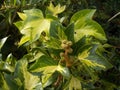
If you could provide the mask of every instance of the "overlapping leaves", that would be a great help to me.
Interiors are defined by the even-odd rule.
[[[95,70],[106,70],[112,67],[112,64],[109,63],[109,61],[107,61],[107,57],[105,57],[101,54],[99,54],[103,52],[99,52],[98,49],[99,45],[94,45],[92,49],[92,47],[86,48],[85,47],[83,51],[79,53],[78,57],[80,61],[90,68],[93,68]]]
[[[30,90],[34,90],[32,89],[38,90],[37,87],[41,90],[50,86],[51,88],[56,82],[60,85],[67,83],[68,84],[65,88],[65,90],[69,89],[70,90],[81,90],[82,86],[81,82],[86,83],[85,81],[79,81],[84,79],[79,75],[81,69],[84,68],[86,73],[91,77],[90,79],[94,81],[99,76],[95,76],[94,74],[95,72],[99,72],[101,70],[106,70],[112,67],[113,66],[109,63],[108,58],[103,55],[106,51],[101,43],[102,42],[106,41],[105,33],[100,25],[92,19],[93,15],[95,12],[95,10],[88,9],[84,10],[78,12],[73,15],[70,21],[70,24],[66,27],[65,27],[60,23],[59,18],[57,20],[45,18],[43,15],[42,11],[37,9],[33,9],[29,10],[24,10],[24,14],[19,12],[18,14],[21,19],[22,20],[15,23],[15,24],[20,31],[23,35],[19,43],[19,45],[21,45],[27,42],[31,43],[36,46],[30,48],[30,51],[28,48],[28,55],[23,57],[20,61],[17,61],[14,73],[11,73],[14,75],[4,75],[6,80],[6,81],[3,78],[3,76],[0,72],[0,77],[3,81],[4,85],[2,88],[6,88],[11,87],[9,83],[10,82],[18,88],[21,90],[25,89]],[[65,51],[66,53],[66,49],[61,48],[61,41],[65,39],[72,42],[72,44],[69,48],[73,50],[70,55],[68,53],[60,57],[60,53]],[[59,5],[55,7],[51,4],[48,8],[53,13],[53,17],[65,10],[65,6],[61,7]],[[65,63],[66,56],[68,60],[72,60],[72,64],[69,69],[66,65],[66,61]],[[42,39],[45,37],[47,37],[50,39],[45,41],[47,42],[39,42],[40,39]],[[60,82],[58,82],[54,79],[59,79],[59,76],[63,76]],[[4,64],[5,63],[0,63],[0,71]],[[35,41],[37,41],[42,44],[37,45]],[[41,37],[41,34],[45,34],[44,37],[43,38]],[[74,67],[76,71],[71,71]],[[11,81],[9,78],[10,76],[12,79]],[[32,60],[29,56],[33,57]],[[61,61],[63,58],[63,64]],[[87,75],[83,73],[83,76]],[[9,82],[6,83],[7,79]],[[77,64],[75,63],[78,62]],[[74,76],[77,75],[76,77]]]
[[[53,81],[50,80],[53,78],[53,74],[57,71],[62,74],[65,78],[70,78],[70,73],[67,67],[63,67],[58,64],[59,63],[52,58],[44,55],[40,57],[36,62],[37,63],[35,63],[31,66],[29,70],[32,72],[37,73],[35,72],[40,73],[42,73],[42,79],[43,87],[45,87],[51,84]]]

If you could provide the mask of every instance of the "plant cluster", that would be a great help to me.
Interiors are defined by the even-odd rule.
[[[119,54],[116,54],[116,47],[109,44],[108,45],[106,35],[100,24],[93,20],[93,17],[97,9],[86,9],[78,11],[73,9],[76,2],[81,2],[78,0],[68,0],[65,2],[64,0],[48,0],[14,0],[8,1],[10,0],[6,0],[1,4],[0,21],[1,19],[0,26],[0,57],[0,90],[97,90],[95,89],[104,90],[119,90],[120,88],[119,76],[120,76],[119,72],[120,64],[119,58]],[[81,0],[82,3],[88,7],[87,0]],[[68,5],[72,4],[72,8]],[[74,11],[69,13],[69,10]],[[67,4],[63,6],[66,2]]]

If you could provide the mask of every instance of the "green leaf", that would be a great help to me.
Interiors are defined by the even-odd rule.
[[[113,65],[109,62],[109,59],[107,57],[104,56],[104,52],[106,52],[106,51],[104,51],[105,48],[104,48],[104,45],[102,47],[101,44],[99,45],[98,43],[97,45],[94,45],[93,49],[91,50],[92,51],[88,58],[88,59],[98,63],[97,63],[105,66],[105,70],[109,69],[113,67]],[[102,48],[101,50],[98,49]],[[104,49],[103,48],[104,48]],[[103,49],[103,50],[102,49]]]
[[[23,36],[20,41],[19,44],[20,45],[21,45],[29,41],[31,43],[37,40],[37,38],[38,40],[40,36],[43,31],[45,32],[48,37],[48,35],[49,31],[48,31],[50,27],[50,21],[51,21],[50,19],[46,19],[44,18],[41,10],[37,9],[33,9],[29,10],[25,10],[24,13],[25,14],[19,14],[22,19],[24,20],[22,21],[16,22],[15,24],[20,30],[20,31],[23,35]],[[26,14],[26,18],[25,16]]]
[[[100,65],[87,59],[81,59],[80,61],[82,64],[82,68],[83,66],[84,70],[87,74],[87,76],[92,77],[90,78],[94,81],[98,79],[98,76],[96,72],[100,71],[98,70],[102,70],[106,67],[102,65]],[[85,74],[85,76],[86,76],[86,75]]]
[[[53,14],[53,16],[55,16],[60,13],[61,13],[65,10],[65,6],[63,6],[61,7],[59,3],[58,5],[54,7],[54,6],[51,2],[48,8],[48,10],[50,10]]]
[[[92,68],[94,70],[102,70],[103,68],[103,71],[106,67],[103,65],[90,60],[86,59],[81,59],[81,62],[85,64],[87,66],[89,67],[87,68]]]
[[[85,10],[81,10],[74,14],[71,19],[70,22],[72,23],[77,21],[81,19],[86,19],[84,20],[92,19],[93,16],[96,10],[94,9],[83,9]]]
[[[82,48],[80,53],[79,51],[79,55],[78,56],[80,60],[88,57],[89,56],[91,47],[86,47],[88,48]]]
[[[54,81],[51,81],[51,79],[54,72],[55,74],[55,70],[56,72],[58,65],[57,67],[57,62],[53,59],[50,57],[44,55],[40,57],[36,62],[36,63],[31,66],[29,70],[32,72],[42,72],[43,76],[42,74],[42,81],[43,87],[46,87],[47,84],[47,86],[52,82]]]
[[[23,20],[25,20],[27,17],[27,15],[23,13],[19,12],[18,13],[19,17]]]
[[[44,88],[50,85],[54,82],[55,82],[57,77],[58,77],[58,74],[54,73],[55,74],[51,75],[49,73],[48,78],[46,78],[47,74],[42,77],[43,81],[43,86]]]
[[[59,72],[66,78],[69,79],[71,75],[70,76],[70,72],[68,68],[66,67],[65,67],[58,65],[57,70]]]
[[[60,49],[61,48],[60,43],[61,45],[61,41],[58,39],[50,37],[52,38],[50,40],[46,42],[46,47],[56,49]]]
[[[17,77],[22,81],[24,80],[24,74],[26,70],[27,72],[27,68],[26,68],[28,63],[26,62],[28,61],[23,60],[21,60],[17,62],[15,69],[14,76]],[[21,62],[23,61],[24,63]]]
[[[65,33],[67,37],[67,40],[74,42],[74,23],[71,23],[70,26],[69,24],[65,30]]]
[[[14,23],[16,27],[20,30],[23,28],[24,22],[23,21],[19,21],[19,22]]]
[[[62,24],[55,20],[56,21],[52,21],[50,27],[50,36],[56,38],[61,39],[65,39],[66,37],[65,32],[64,34],[64,29],[62,25]]]
[[[73,45],[73,51],[74,55],[79,55],[77,56],[81,55],[84,55],[81,57],[86,56],[86,49],[89,53],[89,51],[92,47],[93,46],[89,44],[81,43],[84,41],[79,40],[82,42],[78,42],[74,47]],[[76,46],[76,47],[75,48],[75,46]],[[82,54],[82,53],[83,53],[84,54]]]
[[[52,76],[53,76],[53,73],[47,73],[43,75],[42,78],[42,83],[44,88],[48,86],[53,83],[53,79],[54,80]]]
[[[14,69],[10,64],[6,62],[7,63],[4,63],[3,71],[4,70],[8,72],[13,72],[14,70]]]
[[[35,18],[36,16],[36,20],[38,18],[42,18],[43,19],[44,18],[43,15],[42,11],[38,9],[32,9],[28,10],[24,10],[23,12],[27,15],[27,19],[31,19],[32,21],[32,18],[30,18],[31,16]],[[21,18],[23,16],[22,14]],[[25,15],[24,16],[25,18]]]
[[[92,47],[82,49],[81,52],[80,51],[78,57],[80,61],[83,66],[81,67],[84,67],[86,71],[87,73],[88,71],[88,76],[89,74],[92,79],[93,80],[97,80],[98,78],[98,76],[96,72],[98,72],[102,70],[106,70],[112,67],[112,64],[108,61],[108,57],[107,59],[103,54],[102,56],[103,50],[101,53],[98,49],[100,48],[98,48],[100,44],[100,47],[102,47],[100,43],[98,45],[98,43],[94,45],[91,45]]]
[[[54,72],[54,70],[56,70],[57,65],[57,61],[56,61],[50,57],[44,55],[42,56],[30,67],[30,71],[35,72],[39,72],[44,71],[45,73],[50,72]]]
[[[46,49],[45,47],[41,46],[42,47],[37,47],[33,49],[33,51],[37,51],[35,50],[39,51],[38,54],[39,56],[43,55],[43,54],[47,56],[49,56],[49,54]],[[41,54],[39,54],[39,53],[40,53]],[[31,53],[31,55],[32,55],[32,54]],[[28,55],[28,57],[29,57],[29,56]]]
[[[86,37],[81,38],[79,41],[78,41],[72,45],[73,50],[73,54],[76,55],[78,55],[81,50],[81,48],[83,48],[86,44]]]
[[[0,71],[0,90],[9,90],[9,88],[6,82],[2,73]]]
[[[0,69],[1,71],[10,72],[8,73],[13,72],[14,72],[14,68],[7,62],[0,61]]]
[[[9,89],[6,90],[16,90],[16,88],[19,88],[22,83],[21,81],[19,85],[15,80],[14,76],[9,74],[4,74],[4,77],[7,84],[9,88]]]
[[[102,70],[104,70],[106,68],[102,63],[102,65],[96,62],[92,61],[88,59],[87,59],[90,55],[90,53],[91,47],[87,48],[89,49],[86,48],[79,53],[78,57],[84,68],[85,68],[86,72],[88,72],[90,76],[91,76],[93,80],[96,80],[97,76],[96,77],[95,71]]]
[[[0,70],[3,70],[4,64],[4,62],[0,60]]]
[[[50,36],[55,37],[53,38],[58,38],[58,29],[60,26],[58,22],[56,21],[52,21],[50,27]]]
[[[84,36],[92,36],[96,38],[97,39],[98,39],[102,41],[106,41],[107,40],[104,32],[101,26],[96,22],[92,20],[89,20],[81,23],[80,21],[80,23],[78,22],[75,26],[75,32],[76,34],[74,36],[76,41],[80,39]],[[78,26],[81,25],[80,27]]]
[[[16,67],[15,74],[14,75],[15,77],[20,79],[21,82],[23,82],[24,89],[31,90],[32,90],[40,85],[40,78],[37,78],[39,77],[32,74],[29,72],[28,73],[27,66],[28,63],[26,59],[24,59],[19,61],[18,60]]]
[[[41,83],[39,78],[37,76],[33,76],[32,74],[26,72],[24,75],[25,80],[24,81],[24,85],[25,89],[29,90],[33,90],[34,88],[39,86],[40,85],[41,87],[40,83]]]
[[[104,66],[104,69],[102,70],[106,70],[113,67],[112,65],[108,60],[108,59],[101,55],[95,54],[93,55],[89,55],[88,59],[92,61],[93,62],[98,63],[96,64]]]
[[[88,48],[87,50],[87,48],[83,50],[81,50],[83,51],[79,53],[78,57],[80,61],[88,66],[89,68],[93,68],[95,70],[106,70],[112,67],[112,66],[108,60],[107,62],[107,58],[102,55],[98,50],[97,52],[98,48],[99,45],[96,46],[96,44],[94,48],[94,45],[92,48]]]
[[[80,80],[73,76],[72,76],[70,81],[69,84],[69,90],[82,90],[82,89],[81,85]]]
[[[73,17],[71,19],[71,23],[75,22],[74,23],[74,30],[75,28],[74,33],[75,31],[74,37],[75,41],[77,41],[81,39],[82,37],[86,36],[89,37],[87,36],[92,36],[96,38],[97,39],[101,40],[102,41],[106,41],[106,37],[104,31],[100,25],[96,22],[93,20],[92,21],[92,17],[95,12],[95,10],[88,9],[90,10],[84,10],[80,11],[73,15]]]
[[[26,26],[21,30],[21,33],[24,34],[24,35],[21,40],[19,44],[20,45],[21,45],[26,42],[28,41],[33,42],[37,40],[37,38],[38,40],[40,36],[43,31],[45,31],[45,32],[47,35],[48,37],[48,32],[50,25],[50,21],[45,19],[41,19],[43,20],[37,20],[30,22],[28,22]]]

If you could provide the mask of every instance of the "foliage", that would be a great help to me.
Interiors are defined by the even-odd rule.
[[[8,2],[10,0],[5,0],[1,7],[0,18],[1,19],[0,26],[3,28],[0,28],[0,46],[1,50],[0,57],[0,90],[97,90],[95,89],[104,90],[115,90],[113,89],[120,90],[120,83],[117,79],[119,78],[119,68],[120,63],[119,59],[120,55],[116,53],[115,48],[107,43],[106,35],[101,25],[94,20],[93,19],[96,9],[86,9],[76,12],[77,10],[72,13],[68,12],[70,8],[69,5],[73,5],[79,0],[67,0],[66,6],[62,5],[66,2],[63,0],[53,0],[53,3],[48,0],[12,0]],[[88,7],[87,0],[81,0],[82,3]],[[49,5],[46,7],[45,5]],[[67,19],[71,19],[67,21]]]

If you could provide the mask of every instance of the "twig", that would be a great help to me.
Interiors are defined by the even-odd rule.
[[[119,12],[116,14],[107,21],[109,22],[113,19],[119,15],[120,15],[120,12]]]

